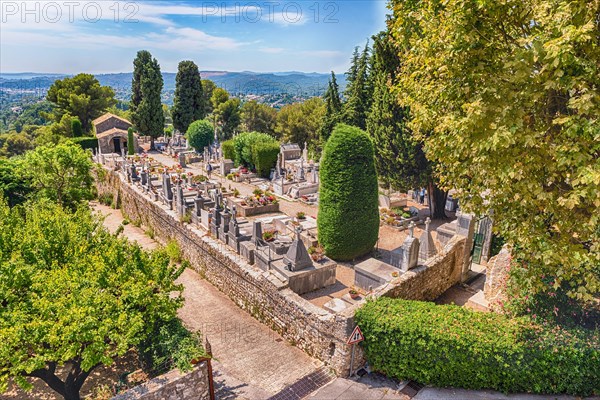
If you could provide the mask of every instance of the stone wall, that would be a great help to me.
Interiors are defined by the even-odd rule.
[[[108,193],[114,196],[114,204],[119,204],[124,214],[132,221],[138,221],[148,229],[153,231],[156,239],[165,242],[172,239],[179,243],[183,257],[189,261],[194,269],[244,310],[279,333],[284,338],[310,355],[321,360],[328,365],[339,375],[345,376],[349,373],[351,349],[346,342],[354,327],[353,315],[358,305],[349,308],[338,314],[334,314],[310,303],[276,280],[270,279],[270,275],[253,267],[222,243],[208,236],[206,232],[188,224],[181,223],[175,213],[144,195],[140,189],[124,182],[116,172],[110,170],[104,180],[97,183],[99,194]],[[355,356],[355,366],[360,365],[363,356],[358,346]]]
[[[488,261],[486,272],[486,279],[484,287],[484,294],[485,298],[489,303],[491,309],[498,311],[506,300],[506,294],[504,291],[511,261],[511,253],[509,248],[505,245],[499,253]]]
[[[465,243],[467,239],[463,236],[456,235],[447,243],[442,252],[427,260],[425,264],[412,269],[401,275],[375,294],[375,296],[383,296],[413,300],[419,300],[430,301],[435,299],[451,287],[461,281],[464,256]]]
[[[112,398],[113,400],[207,400],[211,398],[210,390],[208,361],[204,361],[196,365],[190,372],[182,373],[177,370],[172,370],[145,383],[135,387],[127,391]]]

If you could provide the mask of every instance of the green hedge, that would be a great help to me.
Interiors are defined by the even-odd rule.
[[[94,149],[98,148],[98,139],[93,137],[76,137],[74,138],[70,138],[70,140],[79,145],[84,149]]]
[[[337,125],[325,146],[320,167],[321,182],[319,199],[318,230],[319,241],[328,256],[337,260],[350,260],[370,252],[378,240],[379,224],[378,199],[378,186],[374,160],[374,151],[371,141],[365,132],[358,128],[341,124]]]
[[[271,168],[275,165],[277,157],[277,152],[273,159],[274,148],[277,147],[279,153],[279,142],[268,134],[256,132],[246,132],[238,135],[232,139],[233,149],[233,157],[234,163],[238,166],[242,165],[247,167],[260,169],[260,173],[264,176],[268,176]],[[227,151],[231,151],[228,147]]]
[[[233,139],[231,139],[221,143],[221,147],[223,156],[225,159],[234,160],[235,160],[235,151],[234,146]]]
[[[457,306],[440,306],[433,303],[382,298],[369,302],[357,312],[355,317],[365,336],[363,344],[371,368],[394,378],[402,380],[410,379],[424,384],[445,387],[459,387],[469,389],[493,389],[506,392],[561,393],[578,395],[600,394],[600,332],[588,330],[568,330],[537,325],[525,318],[509,318],[501,314],[476,312]]]
[[[257,171],[257,173],[264,177],[269,177],[270,172],[276,163],[278,155],[280,151],[280,146],[278,142],[265,143],[261,142],[256,144],[252,148],[252,154],[253,162]]]

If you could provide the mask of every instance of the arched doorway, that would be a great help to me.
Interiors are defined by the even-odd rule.
[[[121,154],[122,150],[122,146],[121,139],[120,137],[114,137],[113,140],[114,149],[114,153]]]

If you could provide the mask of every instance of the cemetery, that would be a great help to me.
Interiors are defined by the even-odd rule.
[[[344,341],[352,328],[354,312],[370,297],[389,297],[432,301],[449,288],[469,276],[470,253],[474,232],[473,216],[458,213],[458,222],[448,223],[435,232],[426,216],[405,197],[379,209],[381,216],[392,217],[393,210],[403,210],[393,215],[398,222],[392,225],[381,222],[379,255],[359,258],[354,262],[337,262],[327,257],[319,244],[316,210],[310,211],[311,204],[293,195],[295,189],[301,189],[305,183],[318,185],[318,164],[306,163],[299,146],[282,145],[275,167],[270,174],[271,180],[256,176],[242,168],[232,168],[233,162],[224,158],[218,145],[210,146],[200,156],[187,148],[184,137],[165,142],[161,153],[147,153],[131,156],[95,152],[95,160],[109,170],[108,176],[97,184],[100,193],[111,196],[127,217],[152,230],[159,241],[176,240],[192,266],[241,307],[313,356],[323,361],[340,374],[348,374],[350,351]],[[279,207],[283,202],[285,210],[302,205],[307,211],[286,212]],[[233,173],[245,177],[236,183],[227,178]],[[317,203],[318,192],[308,194]],[[208,170],[212,170],[212,177],[208,179]],[[316,179],[306,180],[312,174]]]

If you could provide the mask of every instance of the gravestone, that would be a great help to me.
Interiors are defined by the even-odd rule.
[[[311,266],[313,265],[312,260],[303,242],[300,238],[300,234],[302,231],[302,226],[296,227],[294,240],[286,253],[283,259],[284,263],[289,271],[295,272]]]
[[[425,223],[425,229],[420,238],[419,243],[420,241],[419,257],[420,261],[425,261],[437,254],[437,249],[436,247],[430,231],[430,225],[431,221],[429,217],[427,217]]]
[[[474,215],[470,214],[463,213],[459,211],[457,214],[457,225],[456,234],[466,237],[461,280],[464,282],[468,277],[468,271],[470,270],[471,260],[471,250],[473,246],[473,242],[475,225],[475,219]]]
[[[170,209],[173,209],[172,201],[173,199],[173,194],[171,184],[171,180],[170,176],[166,173],[163,173],[162,180],[162,196],[161,196],[164,204],[168,205]]]
[[[186,161],[186,157],[184,153],[179,153],[178,157],[179,163],[182,168],[186,168],[187,166]]]
[[[391,264],[396,267],[405,272],[417,266],[418,262],[419,248],[419,240],[414,237],[414,229],[415,225],[413,221],[409,225],[409,235],[402,244],[402,246],[392,251],[391,260]]]

